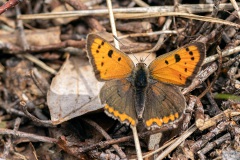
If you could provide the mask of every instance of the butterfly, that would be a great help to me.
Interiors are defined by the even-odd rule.
[[[194,42],[192,43],[158,57],[147,66],[142,60],[135,65],[128,55],[117,49],[104,39],[96,34],[89,34],[87,38],[87,54],[94,71],[96,77],[98,81],[106,81],[100,92],[100,99],[102,104],[104,104],[105,113],[121,122],[135,127],[139,121],[142,121],[148,129],[152,128],[161,127],[165,125],[169,125],[179,121],[183,114],[186,106],[186,101],[178,86],[185,87],[190,84],[200,69],[204,59],[206,50],[204,44],[200,42]]]

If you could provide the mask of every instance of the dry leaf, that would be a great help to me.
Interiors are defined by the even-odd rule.
[[[27,30],[24,31],[26,36],[27,41],[29,45],[35,45],[37,46],[54,44],[59,43],[61,42],[60,37],[60,28],[58,27],[53,27],[51,28],[45,29]],[[17,44],[17,33],[16,31],[14,32],[7,32],[9,33],[4,32],[0,32],[0,42],[5,42],[10,43]]]
[[[53,19],[54,24],[56,25],[60,25],[67,24],[72,21],[78,19],[78,17],[72,17],[68,18],[59,18]],[[71,5],[66,4],[65,5],[61,5],[57,7],[52,10],[52,13],[57,12],[67,11],[66,10],[66,8],[69,12],[70,11],[74,10],[73,7],[69,6]]]
[[[98,94],[100,89],[103,84],[97,81],[93,72],[92,68],[89,63],[87,59],[83,59],[75,57],[71,57],[71,58],[66,60],[66,61],[59,72],[55,77],[52,82],[47,97],[47,101],[49,108],[53,124],[59,124],[63,122],[73,118],[98,109],[103,108],[98,98]]]

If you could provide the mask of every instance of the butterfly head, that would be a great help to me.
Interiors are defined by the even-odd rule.
[[[147,66],[146,63],[142,62],[141,63],[141,58],[140,61],[140,62],[136,64],[135,70],[137,71],[142,70],[146,71],[147,70]]]

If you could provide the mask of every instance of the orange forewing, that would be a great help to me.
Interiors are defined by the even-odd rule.
[[[149,72],[152,78],[162,82],[176,85],[181,86],[186,86],[190,84],[192,80],[200,69],[202,63],[205,57],[205,46],[203,43],[199,42],[195,42],[195,43],[190,44],[168,53],[161,56],[160,56],[149,65]]]
[[[119,79],[128,77],[131,73],[134,67],[134,65],[131,59],[124,53],[114,47],[109,43],[105,40],[99,36],[95,34],[89,34],[87,40],[87,46],[88,56],[92,65],[94,68],[94,70],[96,77],[99,81],[103,81],[115,79]]]

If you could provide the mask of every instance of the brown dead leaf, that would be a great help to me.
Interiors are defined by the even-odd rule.
[[[72,21],[78,19],[78,17],[72,17],[68,18],[59,18],[53,19],[53,23],[56,25],[60,25],[67,24]],[[66,4],[65,5],[61,5],[53,9],[55,10],[52,10],[52,13],[56,12],[60,12],[68,10],[69,11],[75,10],[72,8],[74,7],[69,6],[71,5]]]
[[[76,57],[71,57],[71,58],[66,60],[66,61],[59,72],[55,77],[52,82],[47,97],[47,101],[51,115],[51,119],[54,124],[59,124],[63,122],[73,118],[95,110],[102,108],[102,106],[99,101],[98,96],[99,91],[103,83],[98,82],[95,78],[92,68],[89,63],[87,59],[80,58]]]
[[[45,29],[27,30],[24,31],[26,36],[27,41],[29,45],[33,45],[37,46],[54,44],[62,42],[60,40],[60,28],[58,27],[53,27],[51,28]],[[14,32],[0,32],[0,42],[3,42],[17,44],[17,33],[16,31]]]
[[[27,146],[24,146],[24,150],[21,151],[20,154],[25,156],[26,159],[37,160],[38,160],[38,157],[37,157],[35,148],[31,142],[29,142]],[[19,155],[16,154],[14,157],[11,158],[16,159],[14,158],[18,159],[18,158],[21,159],[22,157],[20,158]],[[17,150],[16,147],[15,149]]]
[[[5,83],[6,81],[5,87],[6,87],[13,93],[19,96],[20,97],[22,97],[22,92],[24,92],[29,98],[35,95],[43,95],[33,82],[30,76],[30,70],[33,69],[33,65],[30,61],[19,59],[13,58],[6,61],[6,63],[7,63],[5,75]]]

